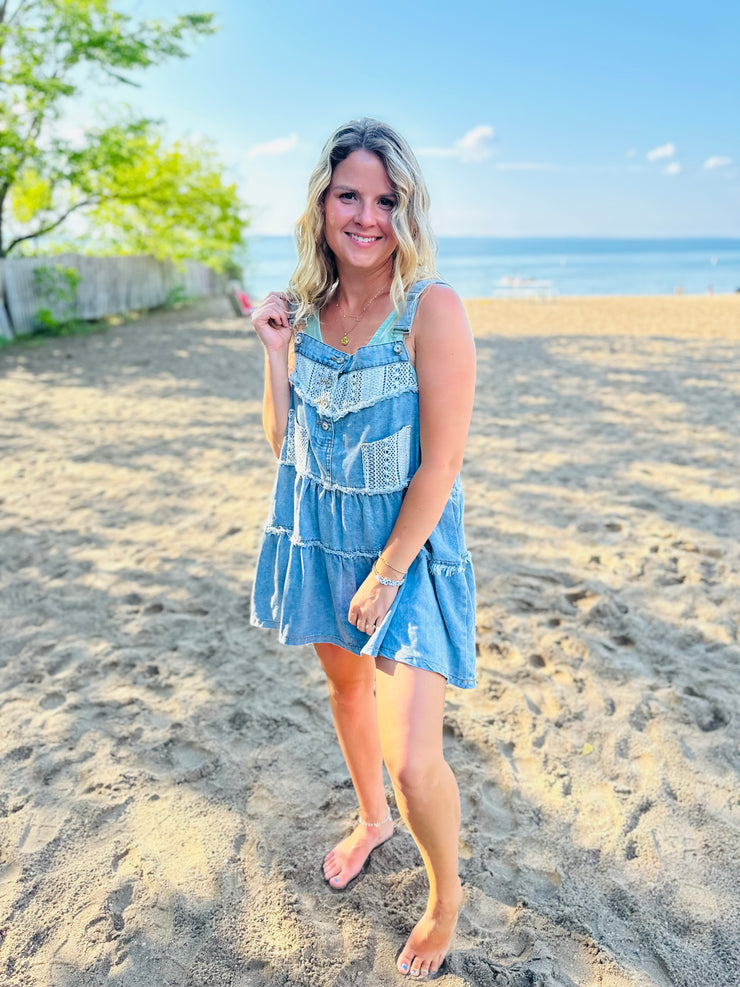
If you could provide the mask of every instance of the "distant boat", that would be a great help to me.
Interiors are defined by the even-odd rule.
[[[531,277],[513,276],[502,276],[494,289],[494,294],[499,292],[506,297],[523,297],[550,298],[556,294],[551,280],[541,279]]]

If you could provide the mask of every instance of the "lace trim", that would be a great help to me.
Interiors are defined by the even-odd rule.
[[[416,372],[409,362],[403,361],[349,371],[340,375],[339,371],[312,360],[300,353],[296,353],[295,366],[291,381],[297,393],[308,403],[335,419],[405,391],[418,391]]]

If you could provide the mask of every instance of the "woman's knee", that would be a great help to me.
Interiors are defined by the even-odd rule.
[[[408,797],[428,791],[436,785],[441,773],[445,768],[445,762],[441,753],[437,755],[428,751],[394,751],[386,759],[386,766],[395,787]]]
[[[324,671],[326,675],[331,701],[337,704],[351,707],[372,697],[374,685],[374,665],[364,662],[361,656],[352,655],[340,648],[328,644],[316,648]]]

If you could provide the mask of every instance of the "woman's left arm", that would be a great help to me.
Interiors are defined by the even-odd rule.
[[[394,579],[411,564],[440,520],[462,462],[472,412],[475,382],[475,350],[472,335],[461,300],[452,289],[441,285],[433,285],[422,295],[415,322],[416,369],[419,391],[421,462],[406,491],[398,517],[382,553],[386,566],[380,561],[377,566],[380,576]],[[364,617],[370,623],[381,620],[390,606],[396,591],[380,584],[371,573],[355,594],[349,610],[350,623],[362,624]]]

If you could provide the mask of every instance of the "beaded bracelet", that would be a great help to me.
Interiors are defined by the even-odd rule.
[[[394,580],[383,577],[376,570],[377,561],[372,564],[372,571],[377,581],[382,585],[398,587],[404,583],[405,576],[398,580]]]

